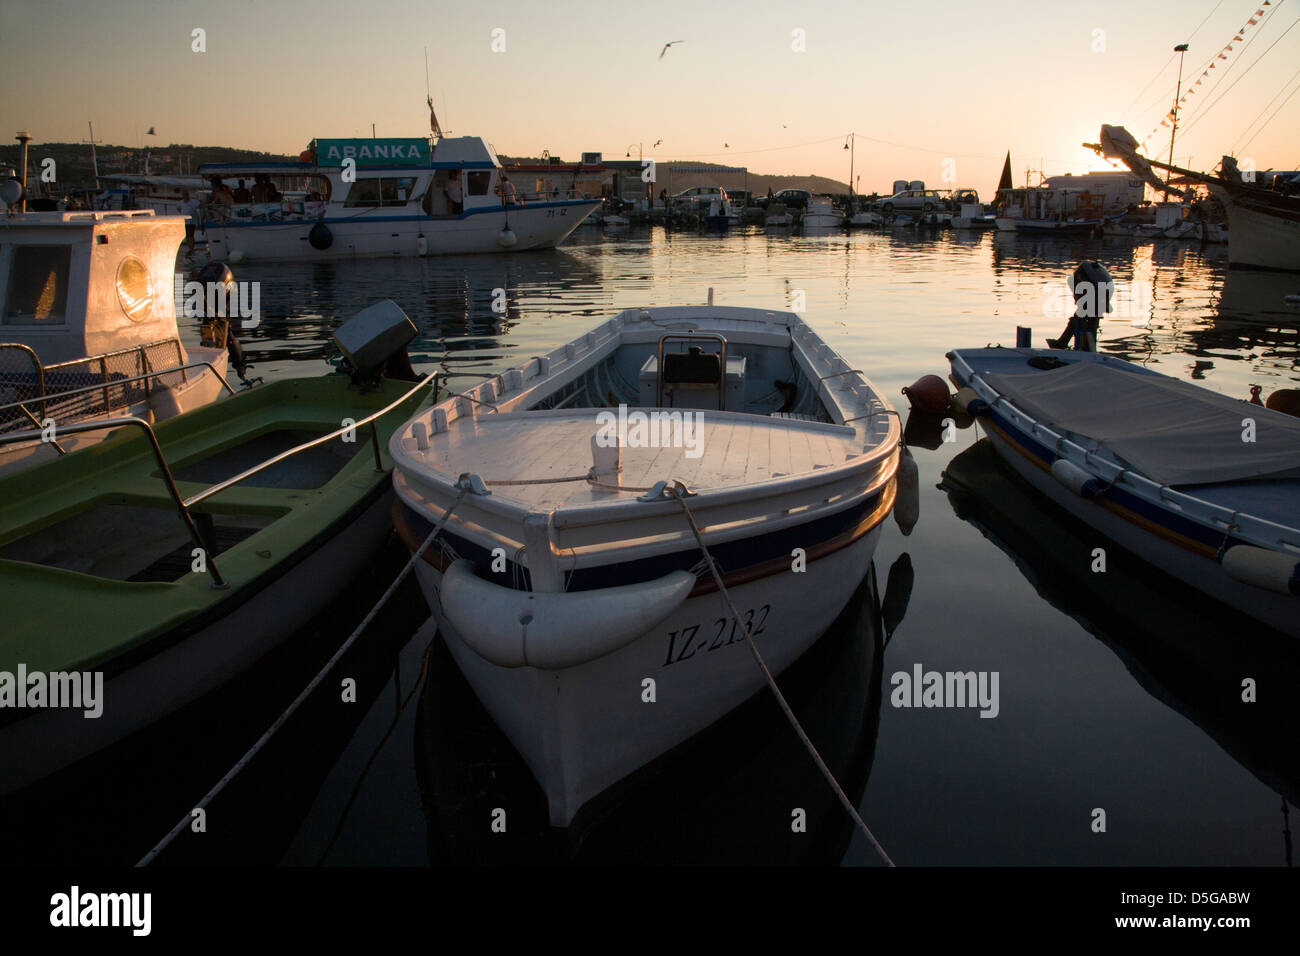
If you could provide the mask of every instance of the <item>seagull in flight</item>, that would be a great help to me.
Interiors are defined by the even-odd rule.
[[[147,130],[146,135],[156,135],[155,127],[151,127]]]
[[[655,142],[652,147],[653,148],[657,147],[659,145],[663,142],[661,138]]]
[[[679,40],[669,42],[664,45],[659,55],[659,59],[663,58],[670,47],[673,45],[675,45],[685,41]]]

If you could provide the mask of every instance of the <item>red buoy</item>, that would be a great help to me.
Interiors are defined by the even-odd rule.
[[[902,394],[908,397],[912,407],[934,412],[944,411],[948,406],[950,399],[948,388],[943,379],[936,375],[931,374],[923,376],[911,385],[902,389]]]

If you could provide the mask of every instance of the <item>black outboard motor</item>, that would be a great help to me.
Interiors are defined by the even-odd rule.
[[[201,342],[205,347],[220,348],[224,346],[227,350],[231,366],[235,369],[242,382],[250,384],[245,372],[249,367],[241,346],[231,329],[228,317],[224,315],[203,316],[201,324]],[[229,302],[235,293],[235,281],[232,271],[224,262],[212,261],[203,266],[197,275],[203,284],[214,283],[224,288],[223,302]]]
[[[1072,335],[1074,342],[1074,349],[1082,351],[1096,351],[1096,339],[1100,321],[1112,308],[1114,292],[1114,280],[1106,268],[1094,260],[1083,260],[1071,275],[1070,286],[1075,302],[1075,311],[1059,339],[1047,339],[1050,347],[1060,349],[1068,348]]]
[[[332,338],[344,356],[344,370],[351,376],[353,383],[364,391],[377,389],[384,378],[405,381],[418,381],[420,377],[411,366],[406,347],[417,335],[417,328],[396,303],[387,299],[370,306],[355,315],[336,330]]]

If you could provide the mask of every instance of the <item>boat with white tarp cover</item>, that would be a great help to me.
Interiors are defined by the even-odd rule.
[[[552,824],[567,827],[591,800],[726,714],[765,686],[749,649],[746,633],[776,675],[812,645],[839,613],[867,571],[885,519],[891,511],[909,530],[916,517],[915,464],[901,447],[898,417],[884,396],[793,313],[709,306],[626,309],[581,337],[417,415],[393,436],[395,525],[413,552],[434,540],[416,564],[417,574],[453,656],[483,703],[516,747],[548,796]]]
[[[960,404],[983,423],[999,455],[1041,492],[1118,543],[1211,596],[1284,633],[1300,637],[1300,418],[1214,392],[1106,354],[1026,349],[987,348],[949,352]]]

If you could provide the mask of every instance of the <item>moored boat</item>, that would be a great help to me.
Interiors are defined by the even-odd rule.
[[[273,382],[152,426],[143,419],[124,415],[73,425],[70,429],[113,429],[110,439],[0,480],[0,595],[7,619],[0,641],[0,794],[16,791],[144,729],[233,678],[295,632],[356,575],[388,533],[391,496],[386,438],[418,406],[428,385],[386,379],[376,370],[403,327],[391,319],[395,304],[355,319],[384,327],[368,342],[362,326],[340,328],[355,374]],[[56,686],[79,691],[76,707],[52,698]]]
[[[0,473],[16,470],[102,440],[104,433],[57,434],[63,426],[108,415],[125,414],[158,421],[204,405],[227,390],[228,347],[183,344],[176,317],[175,270],[177,252],[186,232],[183,217],[160,217],[146,210],[118,212],[39,212],[0,218],[0,327],[0,435],[30,428],[46,428],[46,440],[0,444]]]
[[[844,215],[835,207],[831,198],[827,196],[814,196],[809,199],[802,216],[802,224],[806,227],[820,229],[838,228],[844,224]]]
[[[1108,355],[1069,351],[991,348],[950,351],[953,382],[969,396],[963,403],[982,422],[999,455],[1040,492],[1123,547],[1218,600],[1284,634],[1300,635],[1300,419],[1230,398]]]
[[[625,310],[583,336],[417,416],[393,436],[395,523],[410,549],[417,550],[441,521],[440,541],[423,552],[416,571],[450,651],[485,706],[520,753],[547,795],[552,825],[567,827],[591,799],[735,708],[765,683],[745,643],[746,627],[773,673],[779,673],[815,641],[844,606],[864,574],[898,490],[900,424],[888,401],[793,313],[706,306]],[[692,527],[697,527],[741,620],[726,613]],[[906,484],[907,514],[914,520],[914,486]]]
[[[585,198],[565,199],[520,193],[508,180],[492,147],[480,137],[442,137],[431,146],[429,138],[358,140],[318,139],[300,162],[260,164],[207,164],[199,170],[212,184],[212,199],[203,208],[202,236],[211,259],[237,263],[244,260],[308,260],[384,256],[416,256],[514,251],[553,247],[563,241],[601,202]],[[233,197],[226,179],[241,183],[248,196]],[[288,198],[296,190],[304,199]]]

